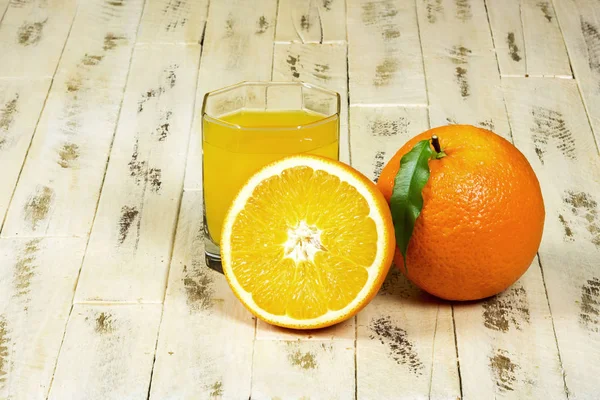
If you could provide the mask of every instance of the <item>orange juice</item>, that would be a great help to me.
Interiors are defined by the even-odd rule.
[[[263,166],[292,154],[305,153],[338,159],[338,130],[339,123],[337,115],[328,117],[312,112],[301,110],[279,111],[253,111],[243,110],[221,117],[217,120],[205,117],[203,123],[203,191],[206,220],[211,239],[218,245],[220,240],[222,224],[226,213],[237,193],[248,179]]]

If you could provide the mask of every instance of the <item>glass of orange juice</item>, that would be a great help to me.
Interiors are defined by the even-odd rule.
[[[244,82],[205,94],[202,110],[203,184],[205,244],[205,252],[208,265],[220,271],[220,256],[219,245],[223,220],[238,191],[253,174],[268,164],[292,154],[305,153],[338,159],[340,97],[338,93],[300,82]]]

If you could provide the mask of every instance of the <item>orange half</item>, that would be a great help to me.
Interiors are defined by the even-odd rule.
[[[340,162],[320,157],[301,155],[290,157],[269,165],[253,176],[239,192],[225,218],[221,241],[221,252],[223,271],[234,293],[253,314],[271,324],[298,329],[309,329],[330,326],[353,316],[375,296],[387,274],[393,258],[395,247],[394,231],[390,212],[386,201],[373,183],[356,170]]]

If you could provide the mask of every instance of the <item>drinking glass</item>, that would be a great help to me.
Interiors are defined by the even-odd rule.
[[[292,154],[314,154],[338,160],[339,152],[339,129],[340,97],[338,93],[300,82],[244,82],[208,93],[204,97],[202,110],[203,184],[205,251],[207,265],[221,271],[219,245],[223,220],[238,191],[253,174],[268,164]]]

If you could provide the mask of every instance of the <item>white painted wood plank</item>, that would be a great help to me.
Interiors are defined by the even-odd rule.
[[[256,340],[301,340],[305,341],[318,340],[355,340],[355,318],[351,318],[347,320],[330,327],[312,330],[297,330],[278,327],[267,323],[261,320],[257,321]]]
[[[397,269],[393,268],[378,295],[358,316],[357,347],[357,367],[358,399],[371,399],[395,398],[400,394],[406,398],[416,399],[439,398],[460,398],[460,391],[453,334],[451,329],[437,330],[437,324],[452,327],[452,314],[450,306],[426,294],[411,284]],[[432,378],[434,365],[436,369],[435,377],[446,385],[441,392],[438,383],[435,392],[432,386],[434,382]],[[453,344],[449,349],[435,345],[443,342]]]
[[[592,127],[596,137],[596,143],[600,142],[600,18],[600,9],[595,2],[579,0],[554,0],[555,9],[568,51],[575,76],[578,82]]]
[[[259,400],[270,399],[354,399],[355,389],[354,362],[354,346],[353,341],[344,340],[336,341],[280,341],[260,340],[255,342],[253,370],[252,393],[251,398]]]
[[[358,314],[357,363],[358,399],[396,398],[400,392],[407,398],[422,398],[445,399],[460,397],[460,393],[451,308],[418,290],[405,279],[397,269],[393,268],[377,297]],[[426,108],[387,107],[383,108],[351,107],[350,113],[352,165],[374,181],[378,178],[382,168],[402,145],[411,138],[428,129],[428,114]]]
[[[349,163],[348,111],[347,69],[346,65],[347,50],[345,44],[305,44],[294,43],[290,44],[275,44],[273,70],[273,81],[301,81],[314,84],[318,86],[338,92],[341,98],[339,149],[339,159],[344,162]]]
[[[510,128],[507,120],[496,59],[494,53],[483,0],[463,0],[459,1],[443,0],[428,3],[418,2],[418,12],[430,107],[430,121],[432,127],[449,124],[470,124],[487,128],[504,137],[510,137]]]
[[[44,239],[0,239],[0,332],[0,399],[46,399],[71,307],[71,302],[86,243],[85,239],[65,238],[48,238]]]
[[[492,0],[486,0],[486,5],[488,13],[489,21],[493,36],[499,68],[502,76],[524,76],[527,74],[526,56],[526,49],[523,34],[523,22],[522,15],[521,0],[505,0],[501,2]]]
[[[0,171],[2,171],[2,178],[0,182],[0,226],[3,221],[28,149],[50,85],[50,79],[40,79],[38,80],[0,80]]]
[[[346,40],[346,2],[343,0],[280,0],[277,21],[277,26],[275,39],[279,42],[322,43]]]
[[[12,62],[0,64],[0,77],[51,77],[54,73],[77,8],[77,2],[73,0],[62,1],[54,0],[37,0],[35,1],[16,1],[10,2],[0,26],[0,52],[10,58]],[[41,57],[48,61],[43,63],[38,62]]]
[[[143,2],[139,0],[124,2],[116,12],[102,0],[95,0],[81,4],[62,58],[11,204],[2,233],[3,236],[86,235],[90,230],[119,111],[122,94],[126,80],[132,48]]]
[[[427,108],[414,108],[392,107],[377,108],[373,107],[350,107],[350,125],[351,129],[350,136],[350,145],[352,166],[360,171],[369,178],[376,182],[383,168],[391,158],[408,140],[429,128]]]
[[[437,314],[435,332],[433,340],[433,358],[431,384],[429,390],[429,399],[454,399],[459,400],[462,393],[458,366],[453,319],[447,317],[445,305],[440,305],[440,310]]]
[[[75,300],[79,302],[97,301],[162,302],[166,285],[169,263],[183,182],[190,127],[200,51],[200,46],[152,45],[148,47],[135,47],[130,74],[102,192]]]
[[[200,44],[205,26],[208,8],[208,0],[147,0],[139,29],[137,43],[141,44],[145,43]]]
[[[85,399],[114,400],[146,399],[149,387],[158,327],[161,314],[161,305],[144,305],[100,306],[75,304],[72,310],[48,399],[52,400],[81,398]]]
[[[509,0],[504,2],[492,1],[486,1],[500,70],[503,76],[536,76],[569,78],[572,76],[566,49],[551,1],[527,0]]]
[[[525,45],[527,72],[530,76],[561,77],[566,77],[570,78],[572,75],[568,57],[562,35],[554,12],[554,8],[551,0],[521,0],[522,4],[523,32]]]
[[[250,393],[253,342],[255,327],[254,318],[234,296],[223,275],[205,266],[204,255],[202,215],[202,191],[184,192],[178,226],[157,350],[150,399],[247,399]]]
[[[536,257],[526,274],[518,281],[501,294],[481,302],[454,305],[454,310],[457,333],[463,392],[465,398],[532,399],[566,399],[567,395],[565,391],[560,361],[541,271]]]
[[[543,271],[567,388],[570,398],[592,398],[600,389],[600,384],[596,377],[600,374],[600,365],[596,362],[600,357],[600,321],[598,317],[600,300],[600,275],[597,268],[600,257],[600,221],[598,206],[600,202],[600,159],[575,80],[510,79],[503,82],[515,144],[526,155],[540,180],[546,208],[546,224],[539,255]]]
[[[271,80],[275,24],[277,9],[277,0],[270,0],[258,2],[247,0],[233,0],[229,2],[215,1],[210,4],[198,81],[194,120],[192,127],[184,187],[188,189],[202,189],[201,108],[204,95],[208,92],[243,81],[267,81]],[[262,24],[264,29],[256,28]]]
[[[0,25],[0,53],[4,61],[0,64],[0,77],[53,77],[77,7],[77,0],[35,0],[33,1],[14,1],[10,3]],[[0,10],[4,9],[0,5]]]
[[[422,54],[419,35],[415,2],[396,0],[348,0],[348,61],[350,81],[350,104],[398,104],[427,105],[427,98]]]

